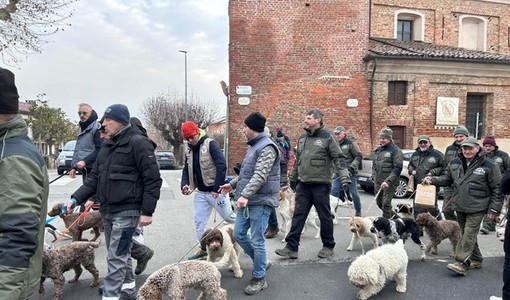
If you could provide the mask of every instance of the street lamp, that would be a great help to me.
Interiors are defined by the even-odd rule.
[[[184,100],[185,120],[186,121],[188,120],[188,116],[187,99],[187,51],[183,50],[179,50],[179,52],[184,53],[185,61],[185,73],[184,71],[185,79],[185,83]]]

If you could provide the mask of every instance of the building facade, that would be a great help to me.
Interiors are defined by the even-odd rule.
[[[499,144],[508,145],[510,130],[505,122],[510,102],[510,50],[509,46],[510,0],[446,1],[362,0],[358,1],[330,0],[298,1],[245,1],[231,0],[229,8],[230,27],[229,152],[230,166],[242,158],[246,150],[245,141],[240,134],[244,118],[252,111],[259,111],[267,117],[270,131],[280,126],[293,142],[303,133],[302,120],[309,109],[318,108],[325,113],[325,126],[331,130],[338,125],[346,127],[366,155],[378,145],[378,133],[383,126],[393,127],[395,142],[403,148],[416,148],[416,136],[428,134],[437,148],[442,151],[453,141],[452,129],[459,124],[466,125],[479,139],[489,134],[495,134]]]

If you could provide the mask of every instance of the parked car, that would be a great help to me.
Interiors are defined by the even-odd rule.
[[[57,158],[55,164],[57,168],[57,173],[60,175],[65,174],[63,173],[71,168],[71,162],[73,157],[76,144],[76,140],[72,140],[70,141],[69,141],[65,144],[63,149],[59,149],[60,153]]]
[[[176,167],[176,160],[174,155],[173,152],[164,150],[159,150],[154,152],[160,169],[175,169]]]
[[[374,183],[372,179],[372,167],[374,154],[373,152],[362,160],[362,170],[359,170],[357,177],[358,177],[358,183],[363,190],[367,192],[374,192]],[[409,180],[408,169],[408,165],[411,157],[415,150],[403,149],[402,150],[404,158],[402,173],[401,171],[399,184],[394,194],[396,198],[404,198],[407,194],[407,184]]]

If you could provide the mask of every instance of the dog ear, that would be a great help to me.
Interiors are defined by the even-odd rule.
[[[208,228],[203,234],[201,239],[200,242],[201,247],[204,251],[206,248],[207,240],[210,235],[212,228]]]

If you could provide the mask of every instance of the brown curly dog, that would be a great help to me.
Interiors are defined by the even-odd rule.
[[[64,273],[72,268],[75,273],[74,278],[68,282],[71,283],[76,283],[82,272],[81,265],[93,275],[93,281],[90,287],[97,287],[99,284],[99,273],[95,266],[94,262],[95,256],[94,249],[99,247],[100,242],[73,242],[54,249],[45,249],[43,252],[43,262],[39,293],[43,296],[45,291],[43,284],[46,278],[51,278],[54,283],[54,300],[58,300],[63,299],[63,294],[65,278]]]
[[[459,225],[457,222],[449,220],[443,220],[439,221],[433,216],[430,213],[426,212],[418,215],[416,221],[419,226],[423,226],[430,240],[426,247],[426,253],[430,252],[433,254],[437,254],[437,247],[443,239],[449,238],[452,245],[453,250],[450,256],[455,257],[455,249],[457,244],[461,238],[461,230]]]
[[[82,239],[82,232],[88,229],[93,228],[95,237],[90,241],[96,241],[100,234],[103,228],[103,222],[99,211],[89,211],[86,216],[85,219],[81,219],[74,224],[69,230],[73,237],[73,241],[87,241],[86,239]],[[55,205],[54,205],[48,214],[51,217],[59,215],[63,220],[67,229],[82,213],[73,213],[66,215],[61,215],[62,208],[64,204],[60,203]]]
[[[158,300],[162,299],[164,293],[167,293],[170,299],[185,299],[185,291],[191,288],[198,289],[202,291],[197,299],[205,300],[208,296],[218,300],[227,300],[227,291],[220,286],[221,282],[221,274],[212,262],[192,260],[181,262],[176,264],[168,265],[158,270],[149,276],[146,281],[138,291],[137,296],[137,300]]]

